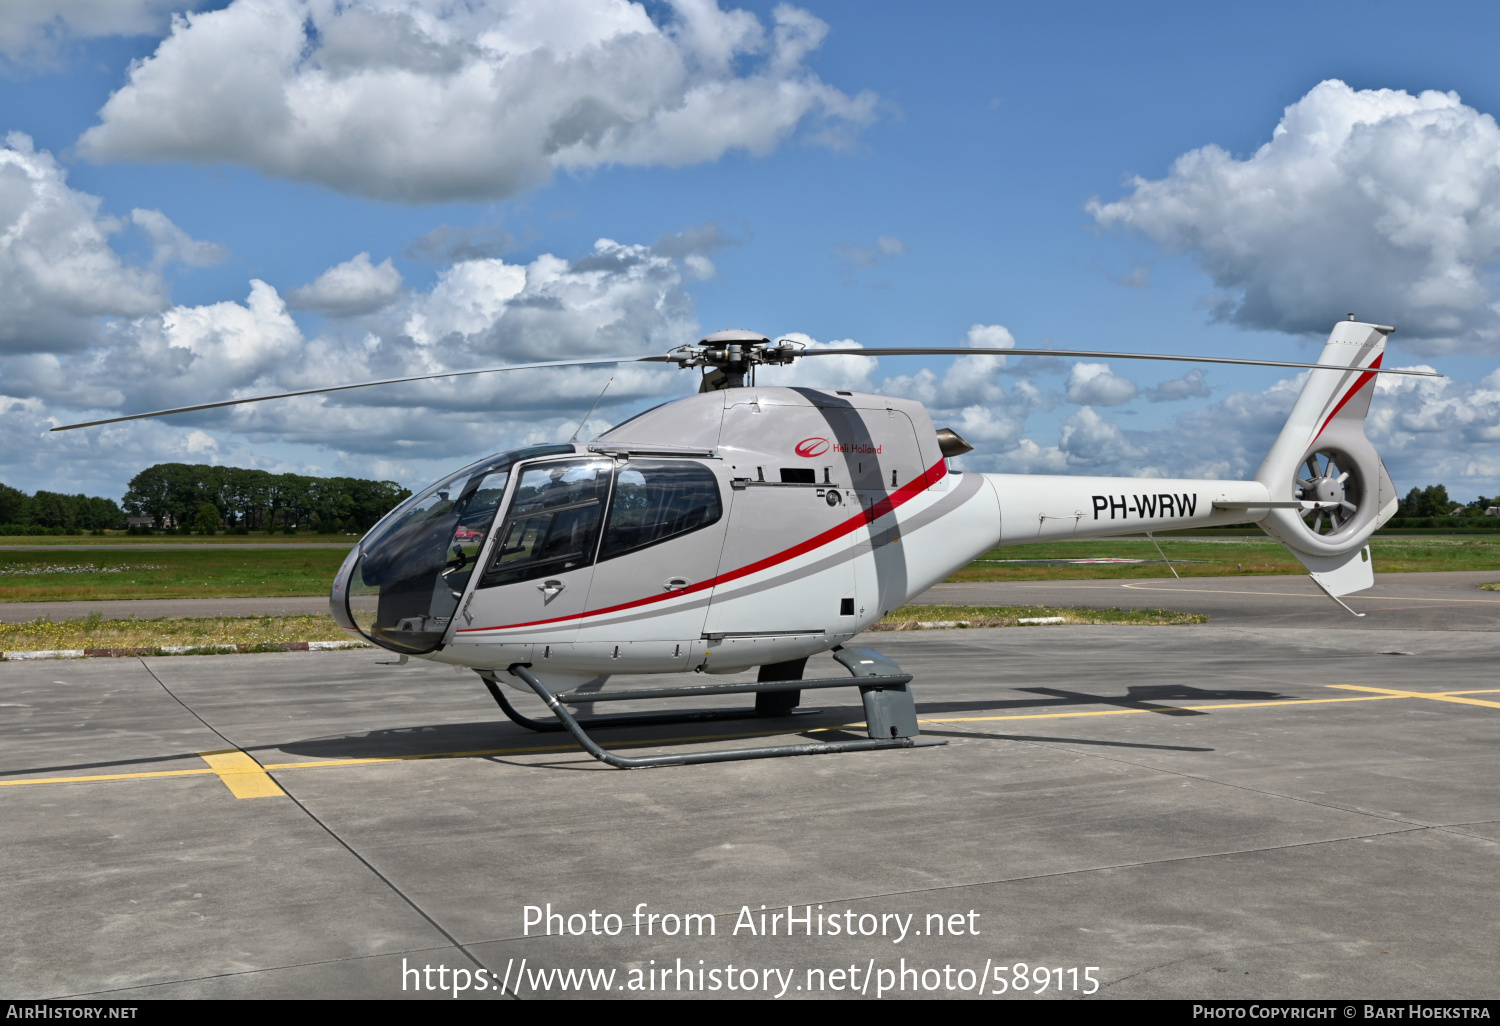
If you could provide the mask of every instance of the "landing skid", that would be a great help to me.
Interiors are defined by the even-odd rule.
[[[491,673],[481,673],[485,686],[507,717],[521,726],[540,732],[568,731],[590,755],[611,766],[624,769],[646,768],[874,750],[938,746],[947,742],[914,740],[917,729],[914,703],[907,686],[913,677],[880,653],[863,648],[837,650],[834,657],[851,670],[851,678],[808,680],[771,679],[755,682],[607,692],[553,694],[523,663],[511,665],[508,672],[524,681],[546,704],[556,718],[553,722],[535,720],[516,711]],[[792,710],[796,697],[788,683],[795,683],[796,691],[859,686],[864,703],[870,740],[747,748],[677,755],[625,757],[604,750],[589,735],[586,730],[633,725],[698,722],[814,713],[818,710]],[[629,714],[578,719],[562,703],[638,700],[744,693],[757,693],[757,710],[706,710],[682,712]]]

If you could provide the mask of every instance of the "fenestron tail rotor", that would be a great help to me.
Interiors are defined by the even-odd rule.
[[[1099,351],[949,347],[845,348],[813,349],[784,338],[773,344],[768,337],[755,332],[735,329],[710,334],[694,345],[686,345],[660,355],[607,356],[506,365],[359,382],[239,398],[126,415],[54,427],[55,432],[287,398],[386,385],[534,369],[617,365],[635,363],[672,363],[681,368],[705,368],[704,388],[710,389],[743,387],[759,365],[788,365],[805,356],[1048,356],[1070,358],[1147,360],[1316,369],[1322,365],[1302,362]],[[1368,368],[1365,373],[1442,377],[1434,371]]]
[[[1357,472],[1355,460],[1336,450],[1320,449],[1309,454],[1293,480],[1293,496],[1304,504],[1298,512],[1310,533],[1321,536],[1337,534],[1351,524],[1357,515],[1365,490]]]

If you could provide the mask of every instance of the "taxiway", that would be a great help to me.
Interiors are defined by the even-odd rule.
[[[402,967],[437,965],[495,974],[486,999],[512,969],[614,968],[613,995],[635,971],[683,965],[796,970],[785,997],[851,997],[849,990],[800,990],[810,969],[952,968],[1096,966],[1103,997],[1494,997],[1500,906],[1493,881],[1500,866],[1500,701],[1492,629],[1410,630],[1360,622],[1362,631],[1251,623],[1180,627],[1041,627],[865,635],[913,674],[923,734],[947,747],[628,772],[607,769],[556,735],[532,735],[503,719],[473,675],[424,663],[379,667],[370,651],[9,663],[0,668],[0,995],[8,997],[441,997],[412,987]],[[859,736],[857,692],[808,694],[825,712],[795,719],[627,729],[599,735],[634,752]],[[742,911],[791,906],[858,916],[977,914],[978,935],[769,937],[730,933]],[[714,913],[714,937],[525,935],[525,906],[628,915],[642,902],[654,913]],[[565,997],[554,987],[522,984],[521,997]]]

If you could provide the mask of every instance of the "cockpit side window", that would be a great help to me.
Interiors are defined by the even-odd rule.
[[[525,460],[574,452],[571,444],[534,447],[497,454],[467,467],[412,497],[385,517],[361,540],[359,560],[351,573],[346,599],[349,617],[366,637],[385,648],[404,653],[429,653],[440,644],[472,573],[509,481],[512,466]]]
[[[523,468],[489,565],[479,586],[494,587],[576,569],[593,563],[605,501],[608,496],[614,462],[600,459],[556,461]]]
[[[634,460],[619,469],[599,557],[602,561],[644,548],[713,524],[722,517],[722,503],[716,477],[708,467],[692,461]]]
[[[450,542],[449,555],[445,562],[441,576],[455,597],[461,596],[474,570],[487,533],[495,516],[497,506],[504,495],[509,476],[509,467],[471,478],[456,509],[458,522]]]

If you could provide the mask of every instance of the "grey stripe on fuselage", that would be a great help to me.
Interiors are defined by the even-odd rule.
[[[981,488],[983,481],[979,474],[962,474],[957,487],[946,496],[908,520],[897,522],[902,532],[916,531],[932,523],[967,502]],[[889,540],[877,543],[873,534],[871,538],[856,545],[856,553],[868,552],[892,544]]]

